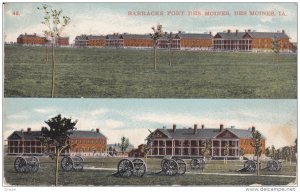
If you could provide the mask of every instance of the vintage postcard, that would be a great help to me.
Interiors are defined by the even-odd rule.
[[[288,98],[293,99],[297,98],[297,3],[47,3],[3,3],[4,35],[4,97],[41,97],[110,98],[273,98]]]
[[[107,189],[118,186],[125,187],[165,187],[159,190],[171,189],[166,187],[198,187],[202,190],[213,190],[217,187],[227,187],[232,191],[294,191],[298,188],[297,145],[298,130],[297,85],[297,66],[298,2],[235,3],[221,2],[208,3],[158,2],[153,3],[129,2],[84,3],[4,2],[3,7],[3,121],[2,136],[3,150],[2,187],[7,191],[15,191],[22,187],[45,187],[54,191],[56,186],[67,188],[93,186],[91,190]]]

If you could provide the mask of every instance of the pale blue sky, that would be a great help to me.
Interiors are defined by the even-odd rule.
[[[41,126],[45,126],[44,121],[60,113],[64,116],[71,117],[78,120],[77,128],[81,130],[88,130],[99,128],[109,139],[109,143],[118,142],[120,137],[124,135],[129,138],[134,145],[143,143],[149,129],[153,130],[165,126],[170,128],[174,122],[179,127],[192,127],[195,123],[199,125],[204,124],[206,128],[218,128],[221,123],[228,127],[233,125],[237,128],[246,129],[254,125],[267,137],[267,145],[273,145],[280,146],[292,144],[296,137],[297,127],[297,100],[289,100],[239,99],[156,99],[77,99],[13,98],[4,98],[3,127],[3,137],[5,138],[14,130],[26,129],[30,127],[34,130],[39,130]]]
[[[56,9],[62,9],[64,14],[71,17],[71,24],[64,30],[64,35],[70,36],[72,41],[76,35],[84,34],[104,34],[117,32],[121,33],[125,32],[134,33],[147,33],[151,32],[151,26],[155,25],[159,23],[163,25],[165,31],[173,31],[175,32],[179,30],[189,32],[207,32],[212,31],[214,35],[217,32],[229,29],[233,30],[238,29],[241,31],[248,29],[259,31],[269,31],[273,32],[284,29],[294,42],[297,40],[297,3],[49,3],[50,6]],[[42,3],[9,3],[5,5],[4,16],[4,31],[6,35],[6,41],[16,41],[17,36],[21,33],[33,33],[42,34],[44,26],[40,24],[43,18],[43,14],[36,9]],[[212,17],[196,16],[192,17],[187,15],[181,16],[168,16],[166,12],[171,11],[184,11],[185,13],[196,10],[201,12],[208,11],[229,11],[231,15],[222,17],[218,16]],[[234,16],[233,11],[275,11],[276,16]],[[128,11],[164,11],[164,16],[128,16]],[[283,17],[278,16],[278,11],[284,11],[287,16]],[[19,11],[20,16],[13,16],[13,11]]]

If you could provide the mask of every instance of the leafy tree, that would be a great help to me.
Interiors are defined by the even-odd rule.
[[[276,149],[274,145],[271,146],[270,156],[272,159],[276,159],[275,158]]]
[[[128,147],[129,145],[129,139],[124,137],[125,136],[121,137],[121,143],[117,145],[120,147],[122,154],[124,154],[124,153]]]
[[[227,157],[229,154],[229,144],[227,143],[225,144],[224,153],[224,157],[225,155],[224,160],[224,164],[227,164]]]
[[[205,159],[207,159],[211,156],[212,142],[211,140],[206,140],[205,143],[205,148],[202,149],[202,153],[203,153]]]
[[[270,147],[267,147],[265,150],[265,155],[268,157],[270,157],[270,152],[271,154],[270,149]]]
[[[280,51],[280,40],[276,37],[272,39],[271,49],[272,49],[275,54],[276,62],[277,64],[278,62],[278,55]]]
[[[151,38],[153,41],[154,57],[154,70],[156,70],[156,52],[158,41],[163,35],[162,25],[158,24],[155,29],[154,25],[152,28],[153,32],[153,33],[154,34],[150,33]]]
[[[152,132],[149,128],[148,130],[150,133],[146,139],[146,145],[145,143],[144,147],[143,151],[144,149],[144,154],[147,160],[147,156],[149,152],[151,150],[152,140],[153,136],[154,138],[154,132]]]
[[[55,149],[56,166],[55,175],[55,184],[57,187],[58,183],[58,168],[59,158],[62,152],[70,147],[68,140],[69,136],[73,133],[70,131],[74,130],[77,120],[73,121],[72,120],[71,118],[66,118],[61,116],[61,114],[58,114],[58,115],[44,122],[49,126],[49,128],[45,127],[42,127],[42,130],[40,140],[43,146],[45,146],[49,151],[49,149],[54,147]]]
[[[51,95],[52,99],[54,97],[55,85],[55,70],[56,66],[55,59],[55,45],[57,40],[60,36],[63,30],[70,22],[70,17],[66,16],[62,16],[62,10],[50,9],[48,5],[44,4],[43,3],[42,7],[39,7],[36,9],[44,11],[45,17],[44,15],[44,19],[41,23],[45,25],[48,29],[43,31],[46,37],[47,37],[51,38],[52,50],[52,78],[51,91]]]
[[[259,175],[259,168],[260,170],[259,165],[260,165],[259,158],[261,156],[262,150],[262,145],[261,136],[260,132],[256,130],[252,132],[252,138],[251,145],[254,149],[255,150],[255,154],[254,154],[257,158],[256,157],[257,162],[257,166],[256,173],[258,177]]]

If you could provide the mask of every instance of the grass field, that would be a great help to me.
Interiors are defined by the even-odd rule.
[[[70,172],[59,171],[59,185],[68,186],[84,186],[88,185],[99,186],[113,186],[117,185],[124,186],[143,186],[147,185],[154,186],[169,186],[173,185],[190,186],[248,186],[253,184],[270,185],[285,185],[295,181],[295,177],[285,177],[282,175],[292,176],[296,176],[296,164],[289,165],[288,163],[284,164],[282,170],[278,172],[261,171],[262,176],[257,177],[254,173],[247,173],[241,174],[235,171],[243,167],[243,163],[238,161],[228,161],[228,165],[224,165],[222,161],[208,161],[206,169],[202,172],[198,170],[191,170],[188,163],[186,174],[178,176],[166,176],[162,174],[154,174],[160,170],[160,163],[161,159],[147,159],[147,172],[145,176],[141,178],[132,177],[128,178],[124,178],[112,176],[112,173],[116,171],[117,164],[120,159],[118,158],[112,158],[96,159],[90,158],[85,160],[84,171]],[[16,172],[13,167],[14,157],[4,157],[4,176],[6,180],[10,185],[27,186],[48,186],[53,185],[55,172],[54,167],[54,161],[49,158],[40,158],[41,164],[40,170],[33,174],[24,174]],[[106,170],[88,169],[93,167],[98,168],[113,168],[110,170]],[[190,159],[185,161],[189,163]]]
[[[297,98],[297,54],[280,54],[277,61],[273,53],[229,53],[186,51],[173,51],[173,66],[168,66],[168,51],[164,50],[158,51],[157,70],[153,70],[153,50],[100,49],[91,49],[56,48],[56,54],[57,68],[55,97],[120,98]],[[51,59],[49,50],[49,60],[46,62],[46,47],[31,47],[5,46],[4,53],[4,97],[49,97],[51,89]]]

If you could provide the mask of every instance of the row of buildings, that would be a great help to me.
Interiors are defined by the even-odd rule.
[[[166,49],[168,48],[181,50],[184,49],[206,50],[225,51],[236,51],[259,52],[267,52],[272,50],[274,40],[277,40],[281,51],[284,52],[290,52],[296,46],[290,42],[289,37],[283,29],[281,32],[259,32],[248,30],[241,32],[228,30],[223,32],[219,32],[213,36],[212,33],[187,33],[179,32],[173,35],[171,40],[168,39],[169,34],[165,33],[158,41],[157,47],[161,49]],[[76,36],[74,42],[73,46],[78,47],[88,47],[111,48],[128,48],[145,49],[153,47],[153,41],[151,38],[150,34],[116,34],[104,35],[84,35]],[[35,34],[34,35],[22,34],[17,38],[17,43],[23,45],[29,44],[38,45],[46,45],[49,41],[44,37],[40,37]],[[69,46],[69,37],[60,37],[56,43],[59,46]]]
[[[150,139],[150,150],[147,155],[151,157],[178,156],[176,157],[198,157],[202,156],[208,140],[211,141],[211,149],[210,153],[214,159],[226,156],[224,152],[225,148],[229,149],[229,153],[228,157],[233,158],[237,158],[244,155],[247,156],[254,156],[254,149],[250,145],[252,137],[252,131],[255,131],[255,127],[248,129],[225,128],[221,124],[219,128],[205,128],[203,124],[200,129],[195,123],[194,128],[183,128],[177,129],[175,123],[171,129],[163,128],[156,129],[152,134],[147,137]],[[107,138],[97,128],[96,130],[84,131],[74,130],[69,137],[68,141],[71,147],[64,153],[74,154],[99,155],[112,155],[110,156],[120,155],[119,145],[115,144],[107,145]],[[7,151],[8,155],[33,155],[42,155],[46,152],[46,148],[42,144],[39,139],[41,135],[41,131],[32,131],[29,127],[26,131],[14,131],[7,139],[7,143],[8,147]],[[145,155],[144,146],[143,144],[136,149],[135,150],[131,144],[126,151],[127,156],[140,157]],[[262,153],[265,154],[265,136],[262,139]],[[54,152],[54,148],[47,151],[48,153]]]

